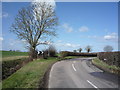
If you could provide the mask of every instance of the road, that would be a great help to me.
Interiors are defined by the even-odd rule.
[[[73,59],[61,61],[54,64],[51,69],[49,77],[49,83],[48,88],[93,88],[97,89],[104,88],[118,88],[118,77],[112,74],[111,74],[104,72],[93,65],[91,64],[90,60],[93,60],[90,58],[76,58],[78,59]]]

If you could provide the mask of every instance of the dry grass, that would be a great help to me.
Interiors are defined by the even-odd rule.
[[[9,57],[3,57],[2,60],[3,61],[15,60],[23,58],[28,58],[30,56],[13,56]]]

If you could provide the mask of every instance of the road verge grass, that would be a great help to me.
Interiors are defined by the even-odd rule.
[[[92,58],[88,56],[67,56],[65,57],[60,57],[59,61],[60,60],[65,60],[69,59],[82,58]]]
[[[64,60],[69,59],[80,58],[77,56],[67,56],[65,57],[61,57],[60,60]]]
[[[67,56],[65,57],[60,57],[59,61],[60,60],[65,60],[70,59],[81,58],[85,58],[85,56]]]
[[[41,59],[35,60],[31,62],[30,62],[21,68],[16,72],[6,79],[2,81],[2,88],[39,88],[40,84],[39,86],[40,82],[39,84],[40,81],[43,77],[49,66],[53,63],[59,60],[56,58],[49,58],[47,59]]]
[[[109,65],[102,61],[97,58],[94,58],[92,61],[93,64],[104,71],[112,73],[119,75],[120,75],[120,67],[118,67],[114,65]]]

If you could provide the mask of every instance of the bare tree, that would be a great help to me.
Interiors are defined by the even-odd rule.
[[[44,37],[52,36],[56,36],[56,27],[58,23],[58,19],[55,13],[54,6],[53,6],[50,4],[46,2],[36,2],[27,7],[23,8],[20,10],[19,11],[16,17],[15,16],[15,21],[12,25],[11,31],[15,33],[16,35],[17,33],[18,38],[20,39],[27,40],[25,41],[29,44],[30,54],[31,58],[36,58],[37,54],[36,56],[36,47],[40,44],[42,44],[38,41]]]
[[[109,45],[108,45],[104,47],[104,51],[107,52],[111,52],[113,49],[113,47]]]
[[[87,45],[89,46],[86,46],[85,50],[89,53],[89,52],[93,51],[92,50],[91,46]]]
[[[79,52],[80,54],[82,50],[82,49],[81,47],[79,50],[78,48]]]

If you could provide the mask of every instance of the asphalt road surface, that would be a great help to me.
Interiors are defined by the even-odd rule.
[[[90,58],[78,58],[76,59],[72,59],[58,62],[53,65],[50,72],[49,79],[49,83],[48,88],[94,88],[100,90],[100,88],[118,88],[118,77],[112,74],[111,74],[104,72],[93,65],[91,64],[90,60],[93,60]]]

